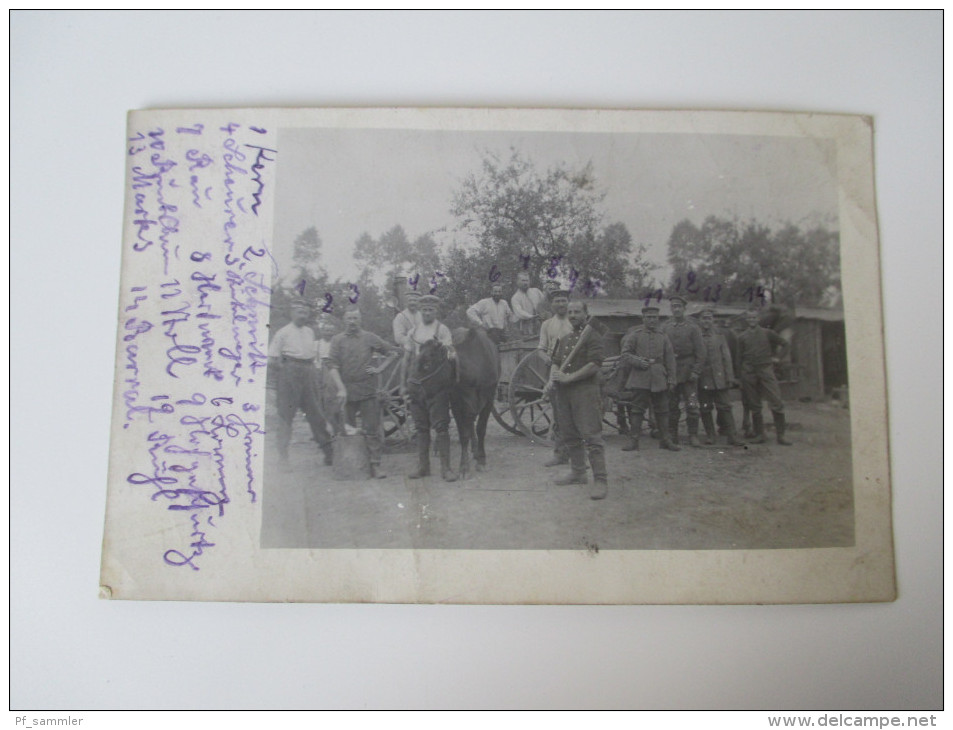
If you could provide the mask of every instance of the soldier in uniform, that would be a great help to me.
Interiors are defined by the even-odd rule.
[[[440,303],[440,298],[432,294],[420,297],[422,324],[408,333],[401,376],[402,392],[409,398],[411,414],[414,422],[418,459],[418,468],[407,476],[411,479],[419,479],[430,476],[430,460],[431,430],[436,434],[436,445],[441,463],[441,472],[444,480],[450,482],[457,481],[457,474],[450,468],[450,390],[433,378],[427,383],[413,381],[410,377],[412,367],[422,346],[429,340],[436,339],[447,348],[448,358],[453,361],[456,357],[452,341],[452,334],[446,326],[436,319],[437,308]]]
[[[659,330],[659,307],[648,306],[642,309],[643,325],[630,328],[621,341],[621,357],[630,369],[625,385],[626,391],[633,391],[634,395],[631,410],[630,439],[623,451],[639,451],[639,438],[644,415],[650,404],[655,412],[656,423],[660,436],[660,448],[679,452],[679,446],[670,440],[668,423],[669,413],[669,390],[676,382],[676,358],[672,344],[668,337]]]
[[[383,442],[381,430],[381,407],[377,392],[377,375],[398,355],[399,349],[391,345],[374,333],[362,329],[362,314],[357,308],[347,311],[344,316],[345,331],[334,336],[331,340],[329,355],[326,361],[329,379],[336,387],[339,404],[344,406],[346,422],[354,427],[359,412],[368,447],[372,477],[382,479],[387,476],[381,465]],[[371,365],[374,352],[387,356],[386,360],[378,366]]]
[[[744,445],[737,436],[730,399],[730,387],[735,380],[730,349],[726,337],[714,328],[714,307],[706,307],[700,315],[702,337],[705,343],[706,357],[698,383],[701,418],[706,434],[706,444],[715,444],[716,431],[712,413],[713,407],[718,415],[719,424],[723,426],[729,445],[738,446]]]
[[[551,366],[555,346],[559,339],[571,334],[574,330],[568,318],[569,291],[555,290],[550,293],[553,316],[542,323],[540,330],[538,348],[540,355],[546,364]],[[557,391],[552,389],[550,396],[556,421],[554,425],[554,453],[552,458],[543,465],[547,467],[553,467],[569,463],[569,456],[562,439],[558,422],[558,409],[556,405]]]
[[[313,330],[306,324],[311,314],[307,302],[295,301],[291,308],[292,321],[277,332],[269,346],[269,365],[277,374],[277,405],[279,420],[277,432],[278,450],[283,467],[287,469],[293,420],[299,408],[304,412],[313,437],[323,452],[325,465],[330,465],[332,456],[331,438],[320,407],[315,378],[315,360],[317,349]]]
[[[789,346],[786,340],[774,331],[760,326],[758,310],[750,309],[745,314],[746,329],[738,337],[738,351],[741,373],[742,396],[752,415],[754,436],[751,442],[757,444],[766,443],[762,409],[762,394],[767,401],[772,412],[776,433],[776,440],[779,445],[792,445],[785,437],[786,423],[783,403],[779,385],[774,372],[774,366],[786,353]]]
[[[603,441],[601,436],[602,420],[599,374],[604,354],[603,337],[593,328],[587,328],[588,310],[585,302],[575,301],[568,304],[568,318],[574,330],[557,341],[552,360],[554,366],[547,389],[555,392],[556,419],[570,460],[571,471],[567,476],[555,481],[556,485],[587,484],[586,457],[593,472],[594,481],[590,496],[594,500],[604,499],[608,493],[608,478]]]
[[[662,332],[668,336],[674,349],[676,360],[675,385],[670,389],[669,420],[671,442],[678,445],[678,427],[680,412],[680,401],[685,401],[689,442],[691,446],[701,446],[698,436],[700,413],[697,391],[697,383],[705,358],[705,347],[698,326],[685,317],[687,303],[684,298],[677,296],[670,298],[672,317],[662,328]]]

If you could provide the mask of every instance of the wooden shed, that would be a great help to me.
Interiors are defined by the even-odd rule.
[[[774,321],[766,310],[763,319],[773,321],[774,328],[791,343],[788,358],[777,370],[785,399],[821,399],[829,396],[833,390],[847,387],[846,343],[843,310],[811,307],[798,307],[793,314],[787,312],[781,321]],[[589,312],[610,329],[606,339],[607,357],[619,354],[621,340],[627,330],[642,323],[641,310],[646,300],[606,299],[587,300]],[[748,307],[735,305],[715,305],[716,319],[723,330],[737,332],[743,329],[743,315]],[[659,302],[653,299],[651,304],[658,307],[663,321],[671,317],[670,303],[666,298]],[[706,304],[689,302],[687,310],[689,316],[696,316]]]

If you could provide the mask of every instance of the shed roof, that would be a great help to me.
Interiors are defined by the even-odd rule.
[[[627,299],[597,298],[587,300],[590,315],[602,318],[626,317],[641,316],[641,310],[646,303],[645,299]],[[828,321],[843,321],[844,315],[842,308],[803,307],[799,305],[795,311],[795,318]],[[727,316],[736,316],[746,312],[747,306],[734,304],[714,304],[716,315]],[[661,302],[652,297],[650,304],[658,307],[660,316],[664,318],[671,316],[670,300],[664,297]],[[698,314],[707,304],[703,302],[689,302],[687,306],[687,315],[692,316]]]

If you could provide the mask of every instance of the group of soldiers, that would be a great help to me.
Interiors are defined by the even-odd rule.
[[[326,464],[332,463],[332,437],[360,421],[367,440],[373,478],[382,478],[381,405],[378,398],[377,377],[395,358],[403,356],[401,375],[402,393],[408,396],[418,442],[430,444],[430,431],[435,431],[444,480],[454,481],[457,477],[449,467],[449,404],[445,398],[433,403],[407,385],[407,367],[425,342],[435,339],[445,346],[451,361],[455,356],[450,329],[436,318],[440,298],[411,291],[405,294],[406,307],[393,318],[393,344],[362,328],[361,313],[355,307],[344,314],[344,330],[338,333],[330,319],[319,320],[318,337],[307,323],[311,312],[305,301],[292,304],[292,321],[275,334],[269,348],[270,366],[277,370],[278,450],[282,463],[287,465],[292,421],[298,409],[303,410]],[[783,401],[773,365],[786,354],[787,342],[774,331],[761,327],[757,310],[745,312],[746,329],[738,335],[734,360],[725,335],[715,325],[715,308],[704,308],[697,323],[686,315],[687,300],[677,296],[670,298],[672,317],[662,326],[658,307],[642,307],[643,325],[630,328],[622,339],[619,363],[624,381],[619,398],[630,414],[629,439],[622,451],[639,451],[643,420],[651,408],[660,448],[679,452],[678,420],[684,402],[689,446],[700,446],[699,425],[703,425],[706,444],[714,444],[720,429],[730,445],[741,446],[728,393],[739,380],[745,409],[751,412],[753,428],[748,443],[766,443],[761,400],[766,398],[773,415],[777,444],[788,445]],[[608,492],[608,475],[602,431],[601,371],[605,357],[604,328],[589,316],[587,302],[555,287],[545,293],[529,286],[529,275],[520,274],[510,303],[503,298],[503,286],[494,284],[489,295],[465,311],[472,326],[483,328],[497,345],[514,329],[522,336],[537,336],[540,355],[550,368],[546,388],[552,402],[555,420],[555,452],[545,466],[568,465],[571,471],[556,484],[588,484],[588,469],[592,471],[591,499],[604,499]],[[429,464],[422,459],[410,478],[429,476]]]
[[[380,479],[388,476],[381,465],[383,446],[381,427],[382,408],[378,395],[378,376],[397,358],[403,355],[402,390],[407,393],[407,362],[415,358],[420,345],[431,339],[439,340],[453,357],[453,345],[450,330],[435,318],[440,299],[432,295],[419,296],[415,294],[408,298],[408,307],[395,317],[393,327],[396,345],[362,328],[362,314],[355,306],[343,314],[343,331],[337,333],[337,326],[329,316],[319,320],[317,337],[308,323],[312,310],[307,302],[299,299],[291,304],[291,321],[276,333],[269,346],[269,369],[276,373],[278,423],[277,434],[278,455],[284,469],[289,469],[289,451],[293,420],[299,409],[304,412],[314,440],[323,453],[325,466],[333,463],[333,438],[357,426],[358,417],[367,442],[372,477]],[[421,397],[414,398],[411,392],[411,411],[418,433],[424,428],[436,430],[446,480],[452,481],[457,478],[449,469],[449,403],[436,414]],[[412,478],[427,475],[417,472]]]
[[[682,402],[685,406],[689,445],[700,448],[699,423],[704,426],[706,444],[716,443],[716,420],[730,445],[741,446],[733,416],[729,390],[736,382],[734,363],[726,336],[715,327],[715,309],[707,306],[701,313],[699,324],[686,317],[687,300],[676,295],[670,298],[672,318],[661,326],[658,306],[642,307],[643,324],[629,329],[621,340],[619,365],[624,383],[619,398],[631,415],[628,443],[621,450],[630,452],[639,450],[643,419],[651,407],[661,449],[680,452],[678,428]],[[604,344],[597,328],[588,323],[586,303],[571,300],[568,291],[552,292],[554,316],[541,325],[540,349],[551,366],[548,388],[554,405],[556,442],[554,457],[544,466],[570,465],[570,474],[555,481],[559,484],[588,484],[586,460],[593,474],[592,499],[604,499],[609,489],[604,444],[601,435],[602,409],[598,378],[604,356]],[[751,412],[753,431],[748,443],[765,444],[762,398],[767,400],[773,415],[777,444],[787,446],[784,405],[773,366],[787,353],[788,343],[773,330],[761,327],[757,309],[745,312],[746,329],[737,336],[737,356],[744,407]]]

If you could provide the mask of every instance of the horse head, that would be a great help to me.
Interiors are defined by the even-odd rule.
[[[448,357],[447,348],[435,337],[426,341],[420,345],[415,363],[415,373],[418,378],[425,378],[433,374],[446,363]]]

